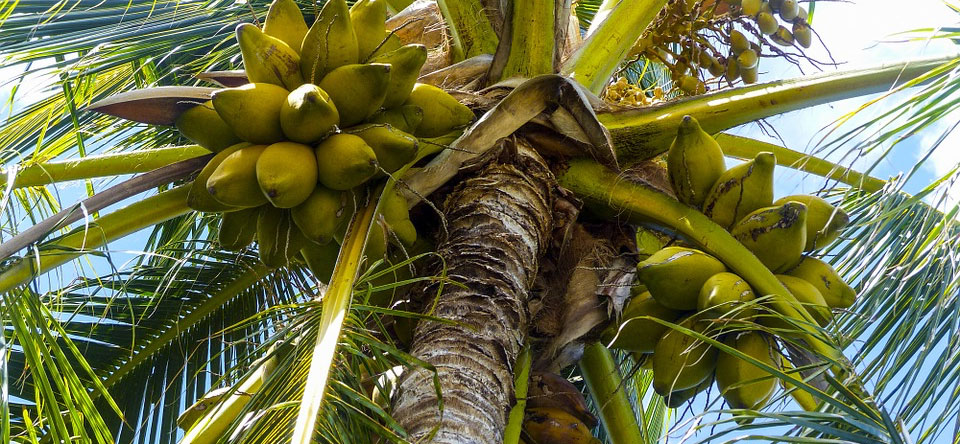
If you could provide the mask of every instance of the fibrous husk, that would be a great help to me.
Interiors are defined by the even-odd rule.
[[[388,19],[386,23],[387,28],[404,44],[416,43],[425,45],[428,50],[428,57],[420,72],[426,74],[451,65],[453,62],[448,33],[440,8],[435,0],[417,0],[402,11]]]
[[[620,310],[630,294],[630,285],[634,278],[636,264],[633,257],[619,253],[634,248],[627,236],[618,236],[613,230],[602,227],[592,227],[606,232],[595,236],[582,225],[575,225],[571,229],[568,239],[563,246],[556,262],[542,267],[556,267],[548,273],[542,273],[541,285],[544,297],[538,302],[547,308],[533,319],[537,330],[549,336],[542,350],[533,367],[545,371],[557,371],[577,361],[582,356],[584,341],[595,339],[594,330],[609,319],[611,312]]]

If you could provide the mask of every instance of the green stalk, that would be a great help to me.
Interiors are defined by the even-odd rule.
[[[562,74],[571,76],[582,85],[595,94],[599,94],[616,69],[642,34],[666,3],[666,0],[637,0],[629,2],[621,0],[608,16],[565,63],[561,69]]]
[[[598,114],[598,118],[610,132],[621,166],[655,156],[666,151],[676,135],[681,119],[686,115],[694,116],[706,132],[715,134],[733,127],[777,114],[844,99],[888,90],[893,86],[924,76],[938,76],[943,74],[942,65],[954,59],[950,57],[917,60],[857,70],[828,73],[731,89],[635,110],[606,112]]]
[[[509,413],[507,425],[504,432],[503,444],[518,444],[522,429],[528,393],[532,359],[529,347],[529,343],[526,343],[517,358],[517,362],[515,366],[514,395],[516,403],[511,409]]]
[[[189,184],[141,200],[97,219],[89,226],[78,228],[71,233],[43,245],[38,257],[31,254],[0,274],[0,293],[6,292],[20,285],[26,284],[35,277],[101,246],[147,227],[163,222],[191,211],[185,202],[189,188]]]
[[[513,1],[510,21],[509,52],[505,65],[497,78],[502,79],[517,77],[531,78],[543,74],[554,73],[555,35],[555,0],[525,0],[523,1]]]
[[[871,192],[879,191],[885,186],[886,182],[831,162],[777,145],[746,137],[721,133],[714,136],[726,155],[746,159],[752,159],[757,153],[765,151],[774,153],[778,164],[834,180]]]
[[[873,397],[842,352],[830,338],[824,336],[814,327],[816,323],[808,312],[759,259],[726,231],[699,211],[682,203],[663,193],[645,185],[624,180],[616,173],[592,160],[580,158],[570,161],[567,169],[556,176],[560,185],[576,194],[590,206],[611,210],[620,217],[632,223],[654,222],[672,229],[681,234],[721,261],[734,273],[742,277],[757,293],[770,297],[770,307],[793,322],[800,329],[801,337],[815,353],[829,361],[833,375],[860,399],[872,399]],[[873,403],[868,401],[874,410],[879,410]]]
[[[365,245],[380,199],[372,199],[367,205],[353,216],[344,239],[328,288],[323,294],[319,332],[312,354],[311,363],[291,442],[295,444],[312,444],[317,418],[322,406],[330,373],[343,323],[348,311],[356,279],[359,273]]]
[[[412,3],[413,3],[413,0],[385,0],[389,10],[393,15],[404,9]]]
[[[603,21],[605,21],[609,13],[619,4],[621,0],[604,0],[597,8],[590,25],[588,28],[585,36],[588,37],[593,34]]]
[[[196,145],[181,146],[83,157],[69,160],[37,163],[24,168],[16,173],[13,188],[45,185],[65,181],[148,172],[176,162],[210,154],[209,150]],[[6,184],[7,174],[0,172],[0,184]]]
[[[484,6],[481,0],[438,0],[438,5],[451,33],[452,41],[453,61],[458,62],[482,54],[494,54],[498,44],[498,38],[484,10]]]
[[[139,175],[127,180],[82,201],[66,208],[23,231],[0,245],[0,261],[31,244],[38,242],[49,234],[72,223],[80,220],[90,213],[97,214],[93,219],[99,218],[99,211],[122,200],[139,194],[143,192],[185,177],[203,166],[213,154],[185,160]]]
[[[370,200],[365,207],[354,214],[348,226],[328,287],[322,295],[321,320],[317,340],[311,355],[311,363],[291,440],[291,444],[311,444],[317,417],[322,407],[329,377],[344,320],[348,312],[370,230],[375,225],[375,218],[380,211],[381,198],[392,193],[397,183],[395,178],[402,177],[416,161],[401,168],[385,183],[378,196]],[[430,152],[443,149],[441,145],[431,144],[429,149],[425,149],[417,157],[426,156]]]
[[[644,442],[634,411],[627,397],[617,365],[609,349],[598,343],[593,343],[585,347],[583,355],[578,364],[585,382],[598,408],[604,429],[612,444],[639,444]]]
[[[647,186],[624,180],[615,172],[591,160],[585,159],[575,159],[570,161],[567,169],[558,175],[559,184],[574,193],[589,204],[610,209],[632,223],[656,222],[685,236],[725,264],[731,271],[745,279],[758,294],[769,295],[772,308],[784,316],[796,321],[797,326],[804,330],[804,338],[817,353],[841,363],[842,355],[835,346],[810,326],[817,324],[807,311],[760,260],[725,230],[696,209],[683,204],[671,197]]]
[[[179,338],[183,333],[196,325],[207,317],[211,313],[220,308],[242,292],[269,274],[273,270],[262,263],[259,262],[246,270],[241,275],[208,298],[198,307],[169,327],[160,335],[149,341],[145,347],[137,351],[119,368],[111,373],[103,382],[103,388],[110,387],[131,372],[157,352]],[[94,392],[93,396],[99,395],[99,392]]]

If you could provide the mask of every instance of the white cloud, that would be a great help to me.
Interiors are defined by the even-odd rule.
[[[948,116],[942,119],[935,125],[924,130],[919,143],[921,150],[916,153],[918,157],[924,155],[928,149],[932,147],[946,131],[951,131],[930,155],[923,165],[923,168],[932,174],[934,180],[948,174],[960,164],[960,152],[957,148],[960,144],[960,126],[952,128],[960,119],[960,111],[955,111]],[[932,205],[937,205],[941,198],[940,193],[945,193],[945,202],[941,203],[941,210],[947,210],[954,205],[960,203],[960,186],[953,183],[943,183],[940,192],[927,197],[926,201]]]
[[[949,25],[954,25],[960,17],[939,0],[913,0],[907,8],[900,0],[871,0],[855,2],[818,2],[813,20],[813,26],[820,34],[834,59],[842,65],[835,67],[824,67],[823,71],[840,70],[897,62],[916,58],[958,54],[959,47],[948,40],[889,43],[896,33],[915,29]],[[802,110],[767,119],[788,147],[799,151],[810,152],[817,148],[824,134],[821,130],[831,126],[835,120],[877,96],[858,97]],[[819,71],[811,65],[803,65],[803,73],[795,66],[780,59],[764,58],[761,64],[761,81],[799,76]],[[817,191],[824,184],[822,179],[803,177],[799,174],[781,173],[779,178],[783,183],[777,194]],[[907,94],[898,94],[862,111],[840,129],[849,130],[889,109]],[[960,131],[956,131],[931,160],[944,173],[956,164],[960,151],[947,148],[960,142]],[[884,179],[907,171],[913,165],[897,161],[910,153],[899,156],[888,156],[871,174]],[[839,155],[828,156],[828,159],[860,170],[874,163],[882,151],[877,150],[854,159],[840,159]],[[736,129],[735,133],[780,144],[780,139],[765,134],[758,125],[752,124]],[[920,136],[919,146],[930,146],[943,129],[957,121],[953,115],[941,123],[940,131],[927,129]],[[829,60],[828,51],[816,43],[806,54],[818,60]]]
[[[29,65],[30,73],[24,75],[28,68],[28,64],[19,64],[0,67],[0,107],[0,124],[12,114],[11,109],[16,112],[22,97],[32,97],[28,102],[36,102],[41,97],[45,97],[53,93],[48,87],[56,84],[55,78],[45,69],[53,64],[53,60],[40,60]],[[15,85],[17,90],[12,107],[9,101]]]
[[[936,151],[934,151],[926,165],[935,174],[939,176],[947,173],[955,167],[960,161],[960,150],[955,148],[960,145],[960,128],[956,128],[948,134]],[[960,111],[955,111],[948,116],[944,118],[934,126],[925,130],[921,139],[921,146],[925,148],[930,147],[941,137],[944,132],[950,130],[953,125],[960,121]]]
[[[949,25],[954,25],[958,17],[940,0],[914,0],[906,4],[899,0],[871,0],[854,2],[818,2],[813,24],[825,41],[836,59],[855,65],[876,63],[878,58],[893,56],[900,60],[904,54],[913,57],[957,52],[949,41],[939,40],[927,43],[919,42],[875,45],[876,43],[892,38],[894,34],[915,29]],[[826,55],[821,49],[820,54]]]

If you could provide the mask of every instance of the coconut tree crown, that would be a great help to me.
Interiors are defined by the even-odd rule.
[[[759,429],[779,439],[891,442],[935,440],[948,426],[917,420],[943,402],[933,389],[956,386],[945,373],[930,372],[911,400],[890,401],[891,377],[936,355],[926,348],[911,360],[868,354],[891,335],[910,339],[896,350],[913,353],[956,320],[952,270],[942,266],[956,247],[954,220],[888,182],[779,146],[723,133],[730,128],[787,111],[889,89],[926,85],[910,100],[923,111],[949,90],[955,59],[933,59],[756,84],[762,56],[796,62],[813,43],[808,12],[795,1],[683,1],[525,2],[329,0],[321,5],[278,0],[240,5],[215,0],[151,6],[107,1],[66,10],[25,2],[3,8],[1,27],[38,38],[10,43],[11,61],[52,61],[63,85],[11,115],[0,134],[8,160],[19,154],[21,167],[7,174],[5,207],[11,214],[57,208],[47,185],[84,178],[89,197],[20,232],[0,245],[3,322],[11,325],[0,382],[17,398],[1,400],[2,437],[13,443],[74,439],[96,442],[527,442],[656,442],[668,431],[667,413],[692,407],[697,422],[675,426],[713,438]],[[103,277],[86,270],[66,283],[41,283],[41,276],[151,226],[143,256]],[[843,184],[819,195],[775,196],[775,176],[787,166]],[[92,178],[140,174],[110,188],[95,190]],[[877,236],[900,240],[906,232],[925,234],[923,242],[891,240],[863,249]],[[891,264],[901,271],[878,282],[866,276]],[[940,115],[918,111],[906,126],[921,124]],[[109,140],[118,144],[114,153],[86,155]],[[889,284],[897,275],[905,279],[892,299]],[[848,349],[855,338],[865,338],[864,353]],[[878,332],[867,329],[870,317],[882,319]],[[70,119],[42,120],[60,109]],[[77,160],[49,161],[75,151]],[[727,169],[727,157],[745,160]],[[893,322],[907,315],[923,322]]]

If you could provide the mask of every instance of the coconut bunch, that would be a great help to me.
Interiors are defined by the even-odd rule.
[[[328,279],[349,220],[353,215],[360,192],[418,159],[421,139],[442,136],[465,126],[475,118],[471,110],[441,89],[416,82],[428,52],[422,44],[403,45],[386,27],[386,3],[381,0],[361,0],[349,8],[344,0],[328,0],[310,27],[294,0],[274,0],[262,27],[247,23],[237,25],[236,36],[242,55],[244,77],[237,86],[213,91],[212,99],[183,112],[174,123],[183,136],[216,153],[195,179],[188,197],[189,206],[197,211],[223,213],[218,238],[223,249],[239,250],[257,241],[261,262],[274,268],[296,258],[302,258],[321,280]],[[398,194],[387,195],[367,246],[367,257],[376,260],[385,254],[388,238],[410,245],[418,236],[407,211],[407,202]]]
[[[650,104],[656,99],[663,99],[663,92],[661,88],[654,92],[653,97],[649,97],[646,90],[636,83],[631,83],[626,77],[620,76],[617,80],[606,87],[602,94],[602,98],[609,103],[625,106],[645,106]]]
[[[692,95],[705,93],[712,80],[724,79],[729,85],[741,80],[745,85],[757,82],[760,59],[766,57],[785,57],[791,60],[812,44],[813,31],[809,24],[807,11],[794,0],[671,0],[633,47],[628,55],[636,61],[650,61],[663,64],[670,72],[674,88],[685,94]],[[787,54],[792,47],[797,54]]]
[[[798,336],[800,326],[775,314],[764,294],[757,294],[745,279],[732,272],[724,262],[692,246],[672,246],[659,249],[637,265],[638,279],[616,325],[603,332],[609,346],[640,354],[654,371],[653,387],[672,406],[678,406],[715,383],[731,408],[761,409],[774,393],[777,379],[752,363],[729,353],[720,353],[711,344],[655,320],[669,322],[713,338],[772,368],[785,368],[791,364],[780,352],[778,339]],[[677,135],[667,154],[667,171],[674,193],[681,202],[697,209],[727,231],[775,275],[812,317],[811,322],[825,328],[833,319],[833,310],[848,308],[855,302],[856,293],[831,266],[816,256],[817,251],[833,243],[850,220],[845,213],[818,196],[793,195],[774,200],[774,153],[761,152],[753,159],[727,169],[719,144],[690,116],[684,118]],[[804,408],[816,408],[816,403],[807,392],[795,390],[791,393]]]

